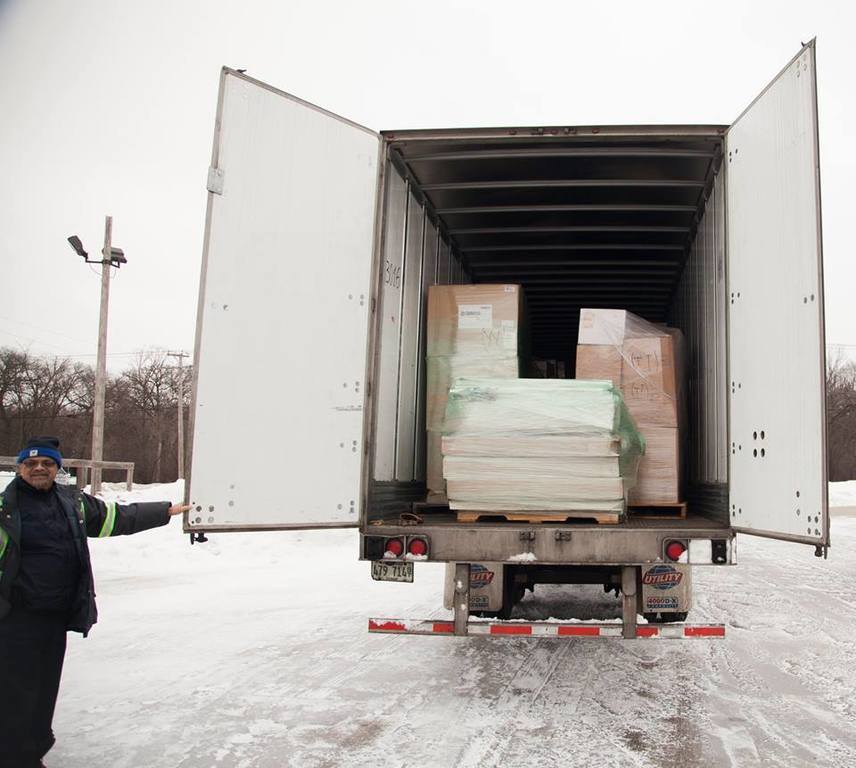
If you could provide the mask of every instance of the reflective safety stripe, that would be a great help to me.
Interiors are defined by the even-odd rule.
[[[4,529],[0,528],[0,562],[2,562],[7,548],[9,539],[9,535]],[[2,511],[4,502],[2,494],[0,497],[0,511]],[[0,571],[0,576],[2,576],[2,571]]]
[[[107,514],[98,537],[106,537],[111,535],[114,527],[116,515],[116,502],[106,502]]]
[[[623,637],[623,626],[620,622],[612,623],[489,621],[471,621],[467,625],[467,635],[550,637],[584,637],[619,638]],[[454,623],[450,621],[386,619],[370,618],[368,630],[372,633],[413,634],[440,636],[454,635]],[[636,629],[635,638],[662,638],[666,639],[703,638],[725,638],[725,625],[687,625],[677,624],[640,624]]]

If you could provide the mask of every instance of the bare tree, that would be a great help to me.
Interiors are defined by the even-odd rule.
[[[830,481],[856,479],[856,362],[849,361],[840,356],[836,356],[827,365],[827,432],[829,473]]]
[[[146,352],[140,354],[132,367],[124,372],[120,378],[128,401],[138,413],[140,426],[152,479],[157,482],[163,479],[164,454],[165,444],[171,443],[165,429],[168,416],[175,408],[176,400],[175,374],[164,352]]]
[[[94,372],[91,366],[60,358],[43,358],[3,347],[0,351],[0,453],[14,455],[28,436],[37,433],[59,435],[67,455],[88,456],[91,443],[94,383]],[[143,482],[173,480],[177,473],[177,402],[179,387],[179,374],[183,376],[184,405],[189,405],[192,371],[188,366],[180,373],[162,351],[140,353],[132,366],[117,376],[108,376],[106,398],[105,456],[114,460],[134,461],[136,478]]]

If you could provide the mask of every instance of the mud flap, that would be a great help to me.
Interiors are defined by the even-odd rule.
[[[469,608],[471,612],[499,612],[503,606],[504,565],[500,563],[470,563],[470,593]],[[444,593],[444,607],[450,610],[454,608],[455,588],[455,575],[456,563],[446,563],[446,569]]]
[[[661,564],[642,567],[642,615],[661,614],[688,613],[692,606],[692,589],[691,566],[682,564]]]

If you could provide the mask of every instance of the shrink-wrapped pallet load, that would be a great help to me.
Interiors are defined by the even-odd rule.
[[[624,511],[626,494],[635,479],[637,466],[644,447],[617,389],[609,381],[473,379],[457,379],[450,392],[442,438],[443,466],[451,509],[490,512],[552,512],[564,518],[565,513],[612,513],[617,520]]]
[[[625,310],[607,309],[583,309],[581,313],[576,362],[576,379],[581,380],[608,379],[621,390],[627,407],[638,429],[646,437],[647,449],[639,467],[637,483],[629,498],[630,504],[638,506],[681,503],[682,446],[684,415],[684,360],[683,337],[679,330],[655,325]]]
[[[443,503],[447,497],[442,465],[441,437],[449,390],[454,380],[461,377],[519,378],[521,358],[526,356],[523,330],[523,301],[520,286],[507,284],[433,286],[429,287],[427,330],[427,389],[426,393],[427,473],[428,500]]]

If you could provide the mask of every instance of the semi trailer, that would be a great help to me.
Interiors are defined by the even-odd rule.
[[[819,557],[829,548],[825,423],[825,358],[815,42],[808,43],[730,125],[543,125],[508,128],[407,129],[375,132],[230,68],[221,71],[208,194],[194,363],[191,469],[185,530],[198,540],[207,532],[351,527],[359,529],[359,552],[375,579],[412,581],[418,562],[448,563],[447,605],[454,610],[454,621],[371,620],[370,630],[396,632],[656,636],[721,634],[720,630],[665,625],[688,617],[692,568],[734,566],[738,533],[804,543]],[[463,524],[447,506],[426,501],[426,306],[428,286],[466,283],[519,284],[526,295],[533,353],[572,372],[580,308],[620,308],[683,331],[687,359],[685,469],[687,516],[662,519],[629,515],[620,524],[525,522],[486,518]],[[620,627],[502,625],[525,590],[542,583],[598,583],[623,595]],[[259,483],[256,460],[268,450],[278,475]],[[478,621],[470,611],[499,621]]]

